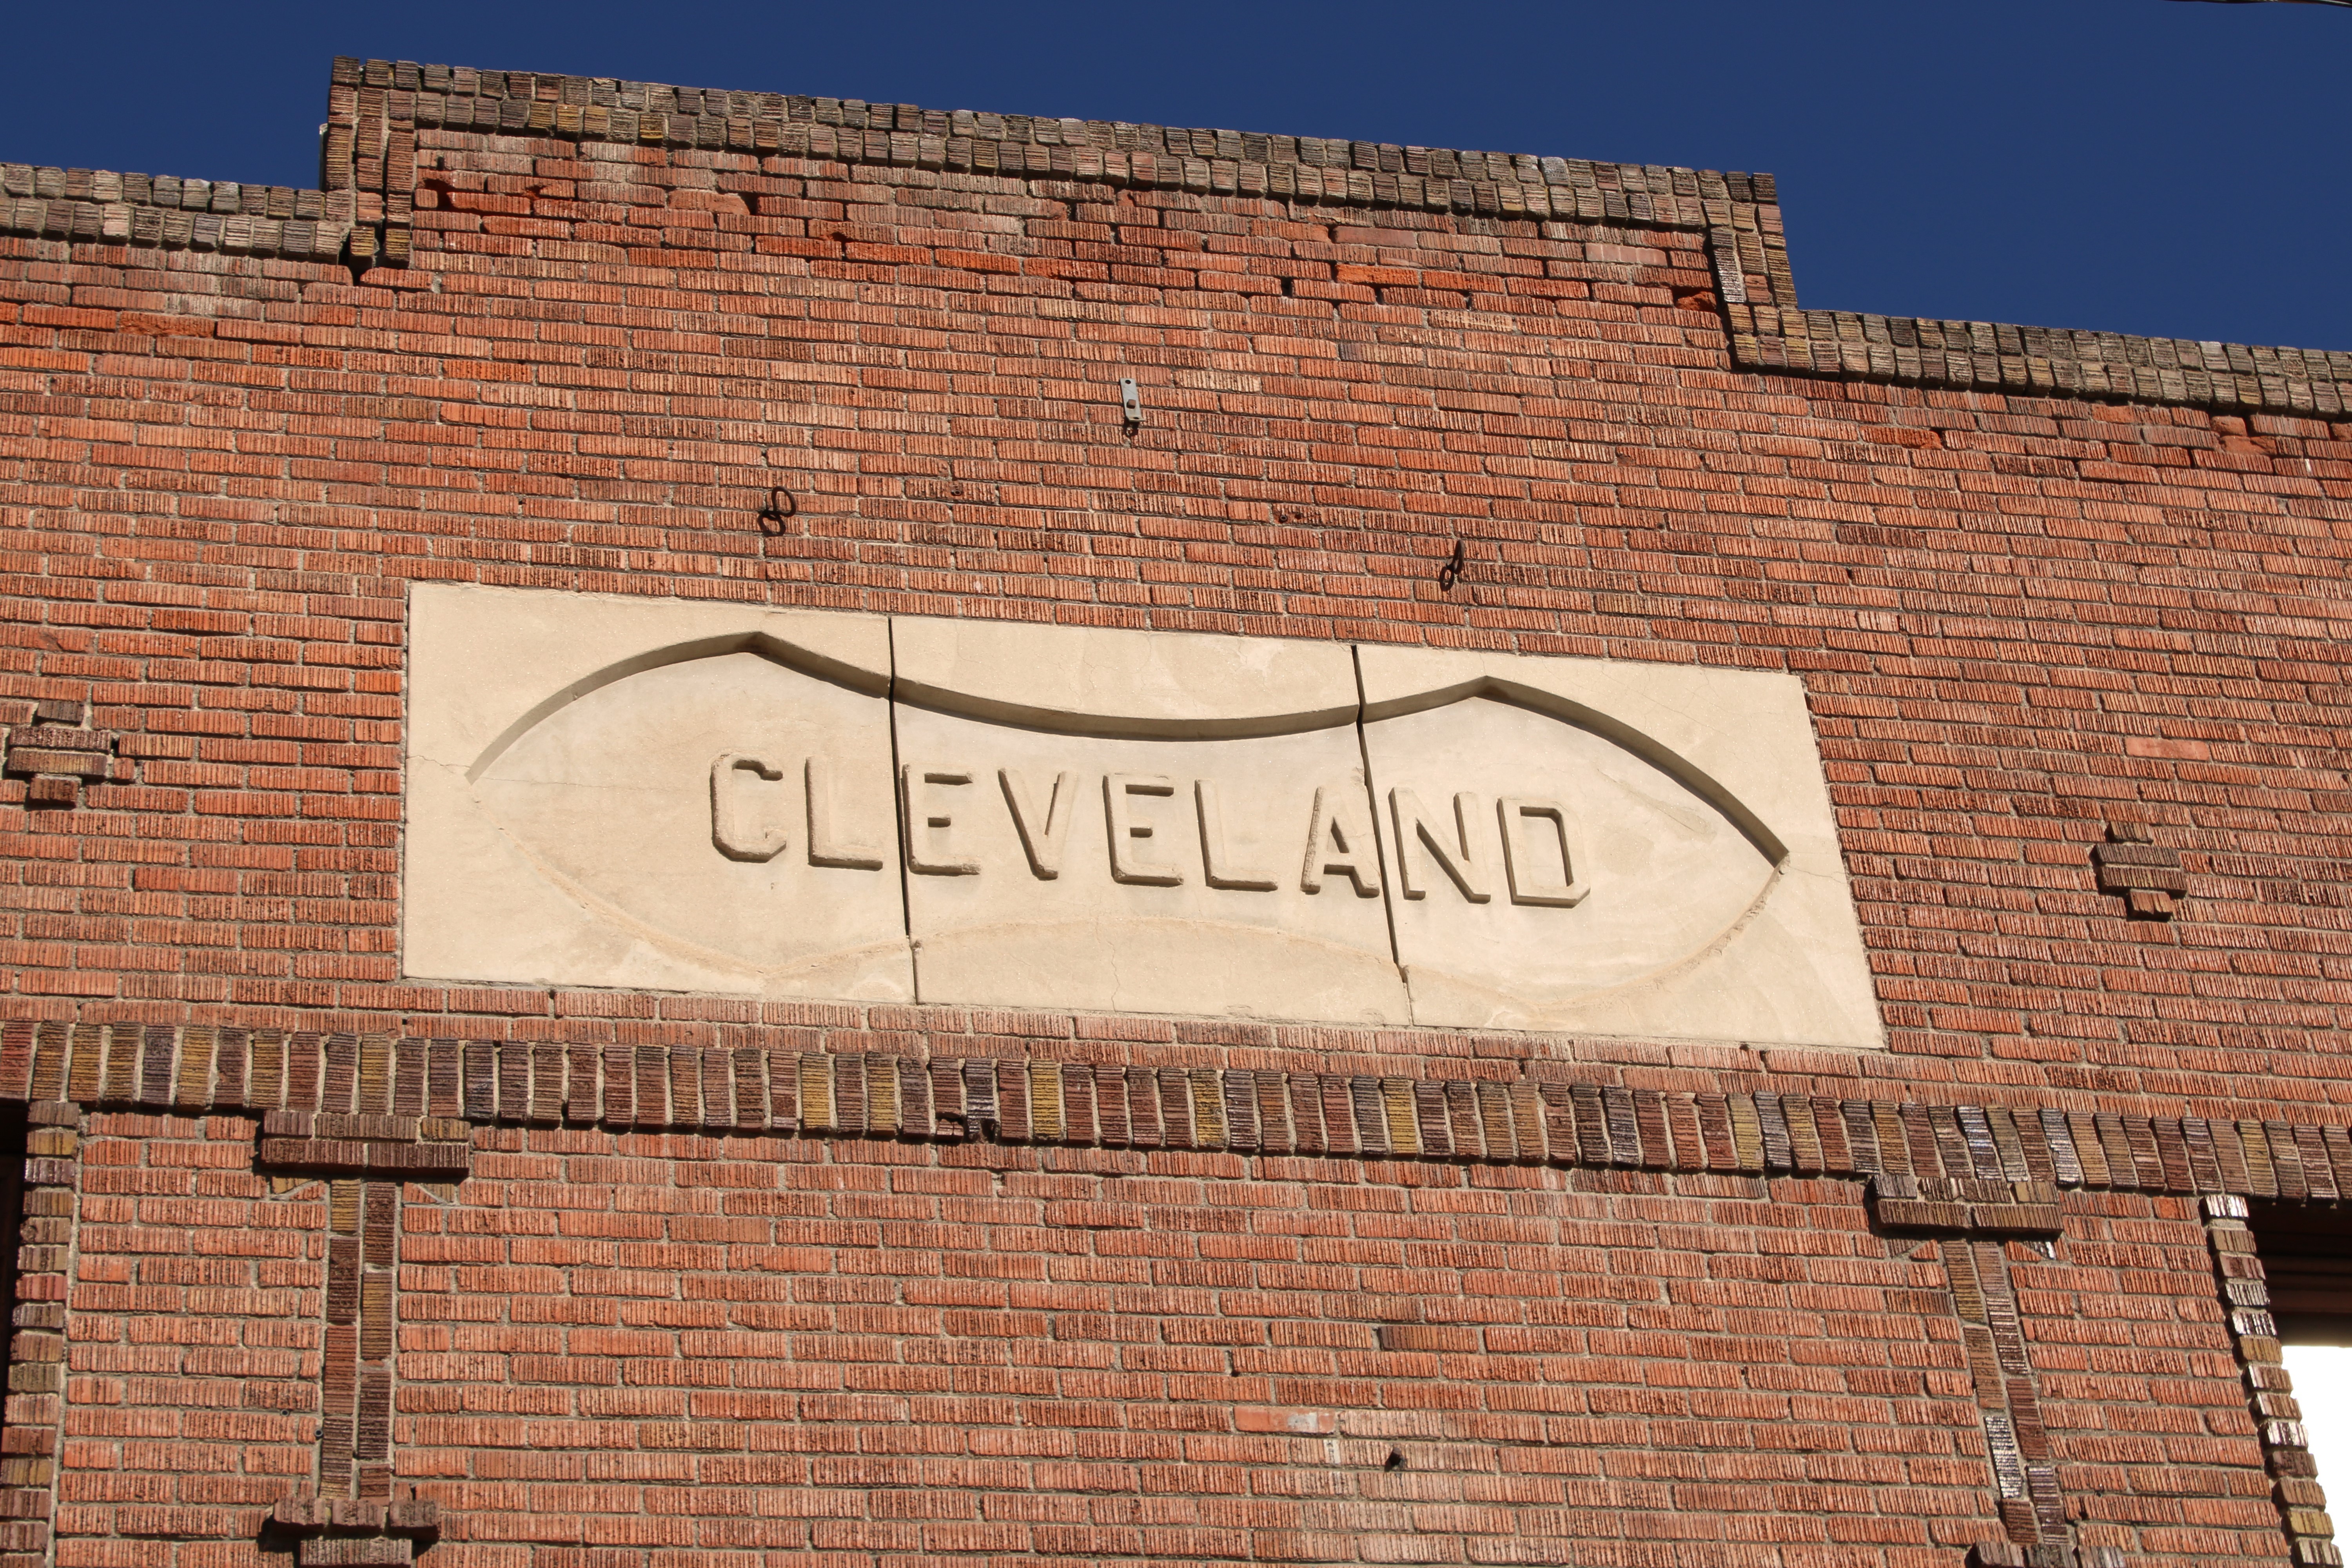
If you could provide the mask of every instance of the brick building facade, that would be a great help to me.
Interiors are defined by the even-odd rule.
[[[921,1568],[1088,1562],[1563,1563],[1612,1567],[2336,1563],[2261,1259],[2327,1252],[2352,1176],[2343,575],[2352,540],[2352,356],[1801,310],[1769,178],[341,60],[316,192],[0,165],[0,518],[5,528],[1,1087],[25,1152],[0,1513],[7,1568],[427,1562],[444,1568]],[[1782,671],[1801,679],[1879,1004],[1885,1049],[876,1004],[417,979],[401,963],[407,614],[423,583]]]

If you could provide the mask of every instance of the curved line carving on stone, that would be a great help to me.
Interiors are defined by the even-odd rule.
[[[483,749],[467,769],[467,782],[475,783],[515,742],[555,712],[603,688],[650,669],[740,652],[751,652],[780,665],[870,696],[887,696],[891,674],[887,670],[873,670],[823,655],[767,633],[754,631],[698,638],[668,645],[619,659],[558,689],[519,716]]]
[[[1853,1046],[1881,1043],[1801,681],[1789,675],[1503,653],[425,587],[418,595],[404,971],[417,977],[982,1005]],[[919,823],[906,795],[909,768],[927,781]],[[1404,795],[1412,833],[1389,820]],[[877,847],[845,859],[834,841]]]
[[[614,661],[551,694],[514,720],[467,767],[467,779],[475,783],[512,743],[552,713],[599,689],[648,669],[738,652],[751,652],[790,668],[894,702],[974,720],[1083,738],[1184,739],[1259,738],[1309,731],[1354,721],[1368,723],[1480,697],[1506,701],[1591,731],[1665,772],[1719,810],[1777,867],[1789,854],[1782,838],[1731,791],[1696,764],[1635,728],[1588,704],[1490,676],[1429,689],[1408,697],[1292,712],[1188,720],[1097,712],[1008,701],[859,667],[805,649],[785,639],[757,632],[682,641]]]
[[[1010,702],[899,677],[893,684],[893,699],[898,704],[988,723],[1079,738],[1171,740],[1258,739],[1308,732],[1356,722],[1361,707],[1358,701],[1323,710],[1217,718],[1171,719],[1141,715],[1094,712]]]
[[[1778,834],[1727,787],[1691,761],[1637,729],[1601,710],[1570,699],[1491,676],[1482,677],[1363,705],[1363,722],[1370,723],[1482,697],[1506,702],[1583,728],[1660,769],[1721,812],[1776,867],[1786,861],[1790,850]]]

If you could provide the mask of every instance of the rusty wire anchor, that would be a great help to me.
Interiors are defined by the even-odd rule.
[[[764,533],[774,536],[782,534],[786,521],[796,514],[796,505],[789,492],[780,488],[772,488],[769,492],[769,503],[755,513]]]

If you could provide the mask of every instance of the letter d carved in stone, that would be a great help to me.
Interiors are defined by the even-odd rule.
[[[785,847],[787,840],[783,828],[759,822],[759,814],[746,799],[751,781],[742,777],[746,773],[761,780],[780,781],[782,770],[753,755],[731,752],[719,754],[711,764],[709,778],[713,845],[730,860],[756,862],[770,860]]]
[[[1507,796],[1497,802],[1507,879],[1514,904],[1570,908],[1582,901],[1589,890],[1589,882],[1578,873],[1578,855],[1571,844],[1569,816],[1564,805],[1557,800]],[[1522,829],[1529,819],[1550,823],[1552,844],[1531,848],[1522,837]],[[1557,881],[1550,876],[1549,864],[1555,844],[1560,873]]]

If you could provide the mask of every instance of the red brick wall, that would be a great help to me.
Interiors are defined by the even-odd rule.
[[[2352,542],[2352,422],[1740,369],[1703,227],[1378,208],[854,162],[429,129],[415,132],[413,251],[405,268],[0,234],[0,699],[86,700],[116,759],[63,810],[0,783],[0,1014],[13,1018],[1041,1058],[1425,1073],[1549,1058],[1677,1091],[1771,1083],[1902,1099],[2345,1122],[2344,570]],[[1874,1234],[1854,1182],[482,1128],[473,1178],[447,1203],[410,1189],[399,1278],[398,1465],[448,1508],[444,1568],[739,1568],[815,1552],[840,1567],[946,1559],[1377,1560],[1400,1530],[1463,1563],[1941,1564],[2000,1534],[1950,1284],[1934,1249]],[[1885,1056],[1024,1016],[405,982],[397,958],[404,588],[430,580],[1784,668],[1806,679],[1891,1038]],[[320,1189],[272,1194],[253,1170],[253,1122],[100,1114],[86,1126],[56,1501],[61,1565],[249,1563],[290,1548],[259,1521],[313,1461],[325,1251]],[[2007,1250],[2077,1538],[2148,1561],[2282,1562],[2285,1548],[2189,1199],[2074,1194],[2056,1258]],[[2128,921],[2088,858],[2109,821],[2143,822],[2182,856],[2191,891],[2173,921]],[[1264,1409],[1330,1417],[1329,1437],[1250,1429]],[[1426,1352],[1377,1348],[1388,1321],[1445,1325]],[[1115,384],[1142,382],[1145,423],[1124,428]]]
[[[203,1119],[109,1113],[91,1117],[81,1160],[83,1163],[59,1458],[58,1562],[110,1564],[234,1562],[250,1553],[251,1539],[262,1515],[315,1469],[324,1226],[321,1188],[275,1198],[252,1171],[252,1124],[235,1116]],[[245,1554],[217,1545],[170,1548],[171,1537],[244,1539]]]
[[[620,1009],[681,1033],[759,1014],[733,1005],[403,984],[395,953],[402,586],[421,578],[1307,637],[1409,640],[1791,669],[1807,679],[1897,1052],[2004,1066],[2000,1078],[2158,1094],[2326,1102],[2337,1028],[2340,592],[2352,445],[2325,423],[1734,374],[1696,237],[1392,212],[1287,211],[1237,198],[440,133],[424,135],[416,264],[352,279],[337,266],[8,238],[5,339],[9,686],[26,696],[88,697],[125,759],[77,812],[12,815],[11,1007],[36,1016],[410,1026],[425,1033],[602,1035]],[[2126,922],[2088,868],[2104,818],[2151,817],[2187,856],[2196,896],[2185,921]],[[1115,381],[1141,379],[1147,421],[1125,433]],[[774,485],[797,509],[777,538],[753,518]],[[1471,564],[1450,595],[1433,578],[1457,538]]]
[[[822,1562],[1020,1561],[1954,1563],[1968,1542],[1995,1536],[1969,1372],[1934,1250],[1870,1236],[1849,1184],[1103,1151],[951,1148],[517,1129],[482,1133],[462,1204],[409,1201],[401,1245],[399,1450],[453,1517],[432,1557],[449,1568],[752,1563],[814,1552]],[[58,1522],[61,1565],[249,1563],[256,1513],[310,1471],[304,1418],[316,1413],[322,1185],[275,1196],[249,1172],[250,1124],[107,1114],[89,1142]],[[2053,1425],[2099,1521],[2136,1527],[2149,1561],[2274,1562],[2276,1528],[2218,1312],[2178,1321],[2162,1277],[2204,1278],[2202,1233],[2181,1202],[2113,1197],[2088,1210],[2068,1262],[2016,1268],[2036,1332]],[[179,1535],[246,1537],[244,1548],[159,1545]]]

